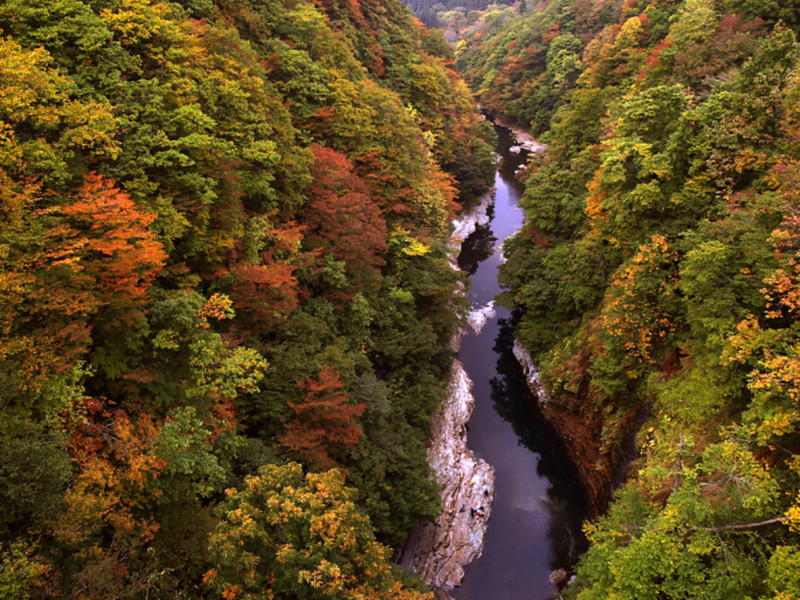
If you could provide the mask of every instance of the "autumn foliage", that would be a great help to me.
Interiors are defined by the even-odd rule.
[[[90,173],[77,193],[77,200],[63,208],[62,212],[76,228],[76,232],[85,232],[84,237],[75,239],[73,243],[80,248],[85,257],[80,261],[81,265],[94,280],[100,300],[119,310],[143,304],[145,294],[165,263],[167,257],[162,245],[148,228],[156,217],[153,213],[143,211],[132,201],[127,193],[115,187],[113,183],[96,173]]]
[[[376,535],[394,544],[411,522],[432,518],[438,499],[428,477],[420,413],[429,413],[450,356],[446,344],[458,319],[447,310],[456,285],[444,243],[458,184],[484,190],[492,162],[487,134],[467,89],[450,67],[441,36],[424,31],[400,2],[244,0],[63,2],[34,4],[12,0],[0,4],[0,477],[0,598],[206,598],[218,592],[202,578],[209,569],[208,537],[226,517],[216,510],[225,487],[235,487],[262,467],[292,457],[315,471],[337,465],[359,481],[360,506],[346,505],[371,537],[368,517],[381,516]],[[386,482],[371,467],[389,454],[359,423],[368,403],[389,402],[405,421],[391,450],[403,459]],[[353,571],[345,587],[353,597],[415,597],[388,570],[385,553],[369,538],[370,568]],[[390,261],[389,231],[406,231],[425,252],[404,255],[402,264]],[[389,519],[362,499],[385,492],[387,483],[397,490]],[[383,386],[351,403],[351,387],[380,373]],[[467,141],[454,166],[452,137]],[[338,589],[309,586],[323,597],[337,597]],[[361,440],[370,451],[353,453]],[[402,284],[401,297],[386,293]]]
[[[308,377],[302,386],[303,398],[298,402],[287,401],[294,414],[293,419],[289,422],[286,433],[280,437],[280,442],[316,470],[328,469],[338,465],[336,458],[341,456],[343,451],[357,443],[362,432],[355,420],[364,412],[365,404],[348,404],[348,397],[342,391],[343,385],[336,370],[332,367],[326,367],[314,378]]]
[[[205,573],[203,582],[226,599],[254,597],[323,599],[331,597],[352,600],[426,600],[433,596],[404,588],[392,577],[386,559],[389,549],[375,541],[369,522],[352,501],[354,490],[345,486],[342,474],[335,470],[304,475],[300,464],[290,463],[279,467],[270,464],[246,479],[242,488],[227,490],[227,498],[221,506],[224,513],[210,541],[211,555],[217,564]]]
[[[232,278],[231,294],[235,308],[248,318],[251,327],[257,330],[267,330],[272,326],[283,321],[298,304],[299,293],[297,279],[293,276],[294,265],[269,261],[263,264],[237,264],[229,271]]]
[[[161,427],[148,416],[134,421],[122,411],[104,412],[100,401],[92,400],[90,404],[91,420],[78,430],[71,441],[75,461],[80,467],[80,473],[64,498],[66,509],[54,523],[54,536],[72,550],[79,567],[69,583],[80,597],[89,600],[140,592],[147,587],[147,572],[138,572],[137,556],[152,540],[159,528],[148,509],[161,493],[152,486],[168,464],[151,450]],[[104,536],[109,536],[111,544],[104,544]]]
[[[305,242],[310,250],[319,249],[322,254],[329,254],[336,259],[344,262],[351,294],[362,289],[375,288],[380,278],[380,267],[386,262],[383,256],[387,249],[386,239],[387,235],[386,224],[377,205],[371,201],[367,185],[354,173],[352,163],[343,155],[333,150],[320,146],[312,146],[315,162],[312,172],[313,182],[307,191],[309,202],[306,208],[304,221],[308,228],[305,237]]]

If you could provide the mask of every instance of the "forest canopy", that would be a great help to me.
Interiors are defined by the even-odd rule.
[[[415,522],[437,514],[439,499],[424,453],[430,414],[438,405],[451,358],[447,344],[461,311],[453,294],[461,279],[448,265],[445,240],[454,210],[485,192],[493,169],[491,128],[481,120],[441,36],[424,29],[398,0],[376,2],[83,0],[40,2],[9,0],[0,5],[0,272],[0,596],[18,598],[240,598],[422,598],[425,593],[403,585],[388,565],[385,545],[399,542]],[[345,538],[354,527],[354,543],[340,556],[326,545],[306,555],[303,530],[335,522]],[[283,513],[256,514],[255,501],[297,506],[290,529],[278,526]],[[248,517],[270,538],[255,541]]]

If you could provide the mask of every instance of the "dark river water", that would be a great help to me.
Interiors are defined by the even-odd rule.
[[[474,383],[476,406],[469,423],[469,447],[496,468],[496,494],[482,557],[467,566],[462,586],[450,593],[458,600],[546,600],[558,593],[549,578],[555,568],[569,568],[586,545],[580,525],[587,512],[585,499],[571,463],[564,457],[563,446],[543,419],[512,353],[511,315],[498,306],[497,317],[488,322],[478,336],[471,332],[464,337],[458,356]],[[508,129],[496,126],[500,138],[499,153],[502,159],[496,174],[496,189],[492,220],[488,225],[481,227],[464,243],[458,265],[470,274],[473,288],[467,296],[475,309],[485,306],[500,290],[497,280],[497,271],[502,259],[497,250],[502,241],[522,227],[523,215],[518,203],[522,189],[512,173],[525,159],[524,154],[512,154],[507,150],[512,142]]]

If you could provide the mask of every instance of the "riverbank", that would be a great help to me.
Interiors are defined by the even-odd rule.
[[[412,569],[433,589],[451,589],[460,584],[464,574],[463,567],[481,555],[484,538],[491,514],[495,480],[493,468],[467,448],[467,423],[475,405],[475,399],[472,393],[473,383],[458,360],[454,360],[448,392],[443,407],[434,413],[432,420],[433,433],[428,452],[429,462],[441,487],[442,511],[434,523],[427,524],[421,528]]]
[[[441,408],[434,413],[431,423],[431,436],[428,447],[428,462],[434,471],[441,490],[442,510],[435,522],[416,527],[410,537],[414,541],[409,550],[413,555],[409,561],[412,569],[431,588],[445,592],[460,584],[464,574],[463,567],[481,555],[494,495],[495,476],[493,468],[487,462],[480,459],[467,447],[467,424],[474,408],[473,383],[459,361],[454,359],[448,389]],[[463,212],[453,222],[453,231],[449,240],[452,268],[459,269],[456,259],[462,245],[478,228],[488,223],[492,197],[487,193],[478,204]],[[451,351],[458,352],[462,337],[468,332],[466,324],[451,340]],[[474,316],[468,324],[475,331]]]

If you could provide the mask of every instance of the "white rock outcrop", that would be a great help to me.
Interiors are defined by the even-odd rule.
[[[467,210],[462,212],[457,218],[452,221],[454,229],[449,239],[448,244],[449,248],[457,255],[460,250],[463,243],[470,235],[476,231],[477,227],[488,224],[490,220],[488,212],[492,202],[492,197],[491,192],[484,195],[479,203]]]
[[[476,335],[480,333],[487,322],[497,315],[494,305],[494,299],[486,305],[480,308],[474,310],[467,316],[467,323]]]
[[[481,555],[494,495],[494,468],[467,448],[466,425],[474,407],[475,399],[472,393],[472,382],[460,362],[455,360],[452,369],[448,393],[443,406],[434,413],[432,420],[432,436],[428,450],[428,460],[435,472],[442,491],[442,511],[435,522],[425,525],[420,533],[412,569],[431,587],[448,589],[459,585],[463,577],[463,567]]]
[[[544,152],[546,150],[546,146],[536,141],[532,139],[522,141],[520,144],[522,148],[526,149],[530,154],[536,154]],[[518,135],[517,131],[515,131],[515,135]]]
[[[523,370],[528,386],[537,397],[539,403],[544,404],[550,401],[549,395],[541,380],[540,371],[533,361],[530,355],[521,342],[515,338],[513,346],[513,353]]]

